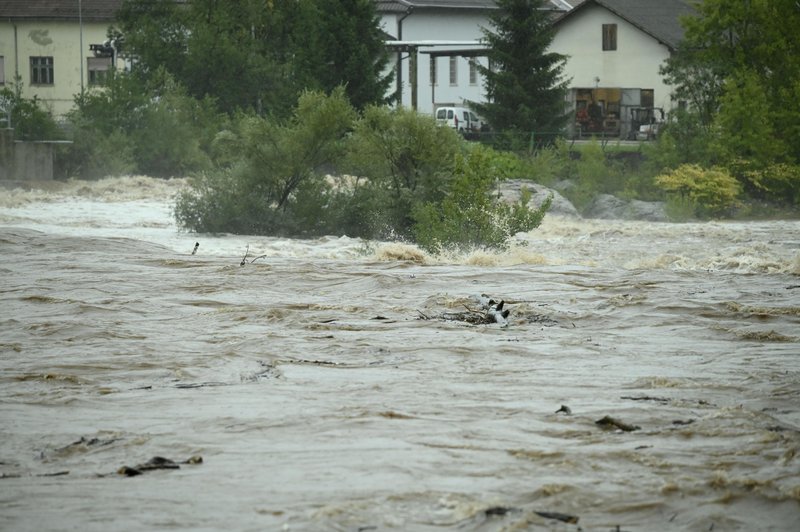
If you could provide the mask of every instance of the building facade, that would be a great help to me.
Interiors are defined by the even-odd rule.
[[[574,134],[635,138],[640,125],[654,121],[661,121],[677,103],[672,101],[672,89],[664,81],[658,70],[675,50],[683,35],[680,17],[693,14],[693,9],[683,0],[587,0],[555,22],[556,35],[550,48],[568,57],[565,72],[570,80],[568,98],[569,106],[575,110],[575,120],[570,126]]]
[[[107,31],[122,0],[76,0],[67,2],[55,0],[3,0],[0,4],[0,87],[13,87],[17,80],[21,83],[22,96],[26,98],[37,97],[56,119],[73,108],[75,96],[93,84],[100,83],[115,59],[113,49],[107,41]]]
[[[432,114],[438,107],[467,105],[471,102],[481,102],[484,97],[483,80],[476,65],[488,66],[482,42],[484,29],[489,27],[489,16],[498,9],[495,0],[375,0],[383,31],[389,36],[387,43],[392,53],[391,67],[395,72],[395,84],[393,91],[400,90],[399,104]],[[567,12],[581,0],[550,0],[545,4],[554,16]]]
[[[545,7],[551,12],[557,32],[550,49],[568,57],[564,74],[570,86],[567,105],[574,109],[573,133],[628,137],[643,120],[653,120],[659,108],[666,112],[672,107],[671,88],[665,85],[658,69],[675,49],[683,34],[679,17],[693,13],[688,0],[548,0]],[[114,62],[121,65],[106,35],[123,0],[1,0],[0,5],[0,86],[10,87],[19,79],[24,98],[36,97],[58,118],[73,108],[75,95],[101,81]],[[386,34],[396,80],[390,91],[399,93],[399,104],[432,114],[438,107],[467,105],[484,100],[483,80],[477,66],[488,66],[482,39],[490,17],[497,8],[495,0],[374,0],[382,29]],[[641,113],[649,108],[650,117]]]

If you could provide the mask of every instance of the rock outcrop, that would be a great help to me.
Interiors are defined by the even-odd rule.
[[[583,215],[588,218],[634,220],[640,220],[662,222],[670,221],[666,214],[664,202],[647,202],[639,200],[632,200],[628,201],[608,194],[600,194],[590,204]]]
[[[513,204],[521,199],[522,189],[525,188],[532,194],[529,205],[538,208],[552,195],[552,203],[548,213],[561,216],[575,217],[579,219],[580,215],[573,205],[557,191],[531,181],[520,179],[501,181],[497,189],[497,193],[503,201]]]

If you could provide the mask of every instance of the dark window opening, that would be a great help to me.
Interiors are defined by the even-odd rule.
[[[617,50],[617,24],[602,24],[602,47],[603,51],[613,51]]]
[[[31,75],[31,85],[54,85],[54,78],[53,57],[30,57]]]

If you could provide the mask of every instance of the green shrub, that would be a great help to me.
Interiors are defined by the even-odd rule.
[[[566,166],[567,176],[573,181],[574,185],[563,191],[566,198],[570,200],[579,212],[583,212],[597,195],[603,193],[614,193],[620,191],[624,188],[624,180],[620,165],[614,161],[608,160],[599,142],[594,138],[590,143],[580,146],[578,152],[579,156],[576,160],[571,158]]]
[[[217,171],[204,174],[193,181],[190,188],[181,195],[176,206],[176,218],[181,226],[197,231],[220,231],[301,236],[323,234],[331,229],[326,210],[331,198],[331,187],[325,183],[321,168],[326,165],[335,164],[343,152],[345,134],[352,126],[355,112],[345,98],[343,90],[339,89],[330,95],[308,91],[300,96],[293,117],[283,124],[253,115],[240,115],[233,130],[218,134],[214,146],[216,160],[226,165]]]
[[[738,181],[725,169],[718,167],[705,169],[697,165],[684,164],[673,171],[656,177],[655,183],[668,193],[676,194],[693,205],[695,214],[700,217],[720,216],[738,205],[737,199],[741,191],[741,187]]]
[[[158,177],[184,176],[191,173],[209,169],[211,165],[208,150],[211,140],[223,122],[223,117],[217,112],[213,100],[198,101],[187,95],[185,90],[162,70],[156,74],[150,84],[146,84],[132,74],[111,72],[103,87],[94,88],[76,97],[76,107],[68,114],[74,145],[65,158],[69,174],[77,177],[94,178],[126,172],[139,172]]]
[[[343,214],[344,218],[352,221],[359,216],[362,221],[359,226],[364,237],[412,238],[412,211],[415,205],[426,202],[439,202],[447,191],[452,174],[455,156],[464,149],[464,142],[454,130],[439,126],[433,118],[405,108],[392,109],[374,106],[366,109],[361,119],[357,121],[347,143],[347,153],[343,169],[348,174],[366,177],[367,181],[352,195],[352,203],[345,208],[352,212]]]
[[[695,219],[695,214],[696,208],[695,204],[686,197],[676,194],[671,194],[665,203],[665,213],[670,220],[676,222],[687,222]]]
[[[0,100],[4,101],[4,106],[11,109],[10,115],[11,125],[14,129],[14,139],[31,141],[42,140],[58,140],[63,138],[63,134],[49,111],[43,108],[38,96],[28,99],[21,97],[22,84],[18,77],[12,87],[5,87],[0,90]]]
[[[781,163],[776,163],[761,165],[749,160],[736,159],[730,166],[732,172],[742,183],[745,191],[751,198],[788,206],[800,206],[800,165]]]
[[[553,146],[549,146],[539,150],[527,160],[528,177],[536,182],[546,186],[550,186],[564,177],[569,161],[568,151],[563,150],[566,146],[563,141],[559,141]]]
[[[532,209],[527,206],[530,194],[524,194],[522,199],[516,205],[507,205],[491,195],[499,176],[497,162],[503,158],[488,148],[475,148],[465,155],[457,157],[453,180],[448,193],[440,202],[426,202],[415,207],[413,213],[415,242],[428,251],[437,252],[450,248],[469,249],[482,247],[505,248],[510,237],[518,232],[531,230],[540,224],[550,204],[550,199],[540,209]]]
[[[182,89],[176,86],[169,89],[143,109],[140,126],[131,133],[134,155],[139,171],[145,174],[158,177],[185,176],[211,167],[211,161],[206,151],[202,149],[204,139],[210,135],[209,130],[219,124],[213,102],[209,100],[198,101],[183,93]]]

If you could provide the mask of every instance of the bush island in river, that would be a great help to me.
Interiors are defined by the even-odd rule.
[[[199,232],[227,232],[308,237],[337,234],[369,238],[397,238],[414,240],[430,251],[448,246],[501,247],[516,232],[538,226],[549,204],[531,210],[524,199],[516,205],[505,205],[492,195],[495,183],[515,170],[515,157],[478,145],[468,145],[451,129],[438,126],[432,118],[409,110],[372,106],[359,115],[350,105],[342,89],[329,95],[309,91],[302,95],[290,120],[281,123],[250,115],[239,115],[232,128],[217,135],[213,147],[219,170],[201,173],[179,197],[174,211],[180,226]]]

